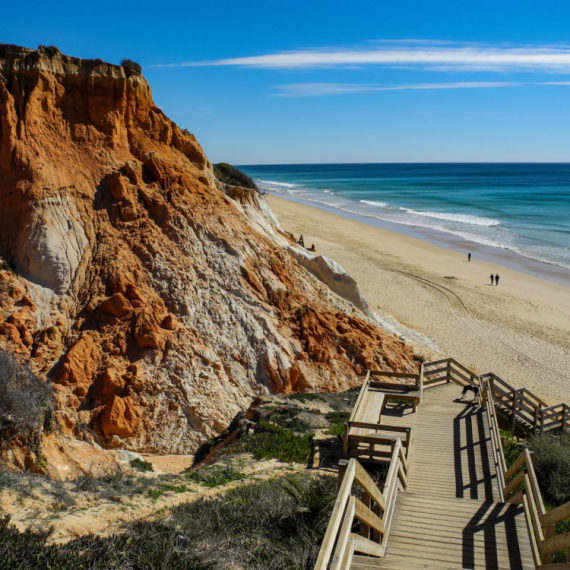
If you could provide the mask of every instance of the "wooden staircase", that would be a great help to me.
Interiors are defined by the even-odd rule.
[[[407,425],[413,428],[414,444],[407,490],[398,494],[384,558],[355,556],[350,568],[356,570],[384,568],[389,570],[486,568],[496,570],[532,570],[534,565],[523,509],[519,506],[499,502],[500,494],[494,465],[491,460],[493,453],[487,413],[477,405],[477,401],[460,400],[461,387],[451,383],[434,387],[424,392],[423,402],[416,414],[400,406],[387,406],[381,420],[392,425]]]
[[[556,536],[555,525],[570,516],[570,502],[546,513],[529,453],[526,449],[510,468],[506,467],[498,424],[498,416],[509,419],[513,428],[528,434],[555,430],[563,433],[570,429],[570,409],[565,403],[549,407],[527,390],[516,390],[492,373],[479,377],[452,358],[422,365],[419,375],[392,373],[368,373],[350,419],[345,425],[344,454],[352,459],[339,463],[339,494],[314,570],[380,569],[393,570],[445,570],[485,568],[491,570],[570,570],[570,563],[552,564],[552,553],[570,547],[570,533]],[[384,489],[380,492],[358,461],[362,458],[372,461],[388,459],[390,465]],[[413,409],[392,393],[394,380],[407,383],[407,395],[414,400]],[[467,384],[479,385],[480,397],[461,399],[462,387]],[[392,382],[374,380],[374,375],[392,378]],[[360,498],[354,495],[355,485],[360,487]]]

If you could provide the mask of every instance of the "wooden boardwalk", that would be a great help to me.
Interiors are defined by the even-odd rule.
[[[452,382],[426,389],[417,412],[411,413],[411,407],[389,403],[381,416],[381,423],[412,427],[414,435],[412,459],[409,469],[407,490],[397,495],[392,523],[384,557],[376,558],[354,555],[350,568],[356,570],[374,569],[399,570],[411,569],[438,570],[452,569],[527,570],[535,568],[522,506],[497,502],[500,495],[492,455],[492,447],[487,414],[478,405],[478,401],[460,400],[461,387]]]

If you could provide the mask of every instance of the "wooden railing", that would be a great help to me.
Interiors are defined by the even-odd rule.
[[[555,536],[555,525],[559,522],[570,517],[570,502],[550,512],[546,512],[534,469],[531,454],[525,449],[511,467],[507,469],[499,430],[491,375],[486,375],[481,378],[481,387],[479,395],[479,402],[481,406],[486,408],[488,414],[494,460],[498,483],[501,502],[522,503],[524,510],[534,561],[537,568],[564,570],[570,570],[570,564],[551,564],[553,552],[570,548],[570,532],[563,535]]]
[[[424,363],[423,366],[424,387],[443,382],[454,382],[461,385],[479,385],[479,376],[452,358],[442,360]]]
[[[405,452],[400,439],[396,439],[386,482],[382,493],[362,466],[356,459],[344,460],[339,464],[339,491],[314,570],[326,570],[330,566],[330,570],[348,570],[355,552],[376,557],[384,557],[398,490],[406,490],[411,447]],[[360,487],[360,498],[350,495],[354,482]],[[352,528],[356,518],[360,523],[360,534],[353,533]]]
[[[488,378],[483,378],[481,381],[479,396],[479,403],[481,407],[485,407],[488,415],[489,424],[493,453],[493,459],[497,476],[499,489],[500,501],[504,502],[503,491],[505,484],[504,474],[507,470],[507,468],[503,452],[503,446],[500,434],[494,401],[492,392]]]
[[[570,570],[570,556],[566,555],[566,562],[552,564],[552,553],[570,548],[570,532],[556,536],[556,524],[570,517],[570,501],[553,510],[546,512],[534,470],[531,454],[526,449],[505,473],[506,485],[504,489],[504,497],[507,502],[523,504],[529,535],[531,539],[531,546],[536,567],[541,569],[564,570]]]
[[[371,461],[375,460],[386,461],[391,459],[396,440],[400,440],[405,452],[409,453],[412,441],[412,428],[380,424],[380,417],[386,403],[391,398],[409,400],[413,402],[415,410],[423,395],[423,373],[418,374],[377,371],[368,371],[349,419],[344,425],[343,457],[365,458]],[[371,388],[379,388],[369,394]],[[394,380],[407,381],[405,384]]]
[[[564,403],[549,406],[541,399],[525,388],[515,389],[495,374],[489,373],[481,376],[481,381],[487,379],[496,404],[497,412],[500,416],[510,422],[513,435],[517,429],[528,435],[553,431],[570,431],[570,406]]]

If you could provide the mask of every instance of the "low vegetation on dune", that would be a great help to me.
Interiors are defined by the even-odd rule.
[[[60,545],[48,544],[51,530],[18,532],[10,523],[9,519],[0,519],[0,550],[3,554],[0,568],[14,570],[55,568],[124,569],[167,569],[208,570],[236,568],[265,569],[310,569],[314,564],[336,496],[337,486],[336,476],[312,476],[306,474],[279,478],[239,486],[217,496],[204,498],[177,506],[168,513],[155,520],[127,524],[121,534],[103,538],[88,536]]]
[[[53,518],[27,522],[28,530],[20,533],[7,516],[0,520],[0,569],[78,568],[91,569],[160,569],[173,568],[206,570],[238,568],[256,569],[309,569],[314,565],[337,493],[337,477],[306,467],[335,466],[341,456],[342,440],[334,433],[346,418],[359,391],[351,390],[341,394],[293,394],[289,396],[267,398],[258,409],[250,429],[220,453],[213,464],[201,466],[176,475],[156,474],[151,463],[140,458],[130,461],[131,472],[97,478],[86,476],[75,481],[55,482],[43,476],[0,470],[0,493],[7,491],[14,502],[27,507],[29,501],[40,500],[53,512]],[[111,537],[90,535],[54,545],[59,517],[80,512],[86,508],[128,511],[135,517],[143,504],[150,507],[151,516],[138,516],[139,521],[118,526]],[[228,436],[227,432],[218,440],[211,440],[203,446],[201,458],[205,458],[214,446]],[[381,469],[370,474],[381,483],[387,473]]]
[[[226,184],[232,186],[239,186],[251,189],[258,190],[257,186],[251,178],[236,168],[226,163],[219,163],[214,165],[213,164],[214,173],[217,179]]]

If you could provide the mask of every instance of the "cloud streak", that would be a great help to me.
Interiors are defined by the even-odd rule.
[[[352,84],[348,83],[299,83],[274,86],[281,91],[272,96],[293,98],[302,97],[312,97],[345,94],[367,92],[413,90],[469,89],[517,87],[531,85],[549,85],[570,86],[570,81],[546,82],[459,82],[408,84],[387,86],[383,85]]]
[[[301,69],[364,66],[380,66],[389,67],[398,66],[457,71],[543,71],[565,73],[570,73],[570,46],[495,47],[465,44],[447,46],[443,41],[440,46],[435,42],[423,42],[419,40],[411,40],[401,41],[391,40],[392,43],[386,43],[375,49],[366,48],[358,49],[312,49],[266,54],[247,57],[159,65],[154,67],[217,66],[236,66],[252,68],[291,69]]]

